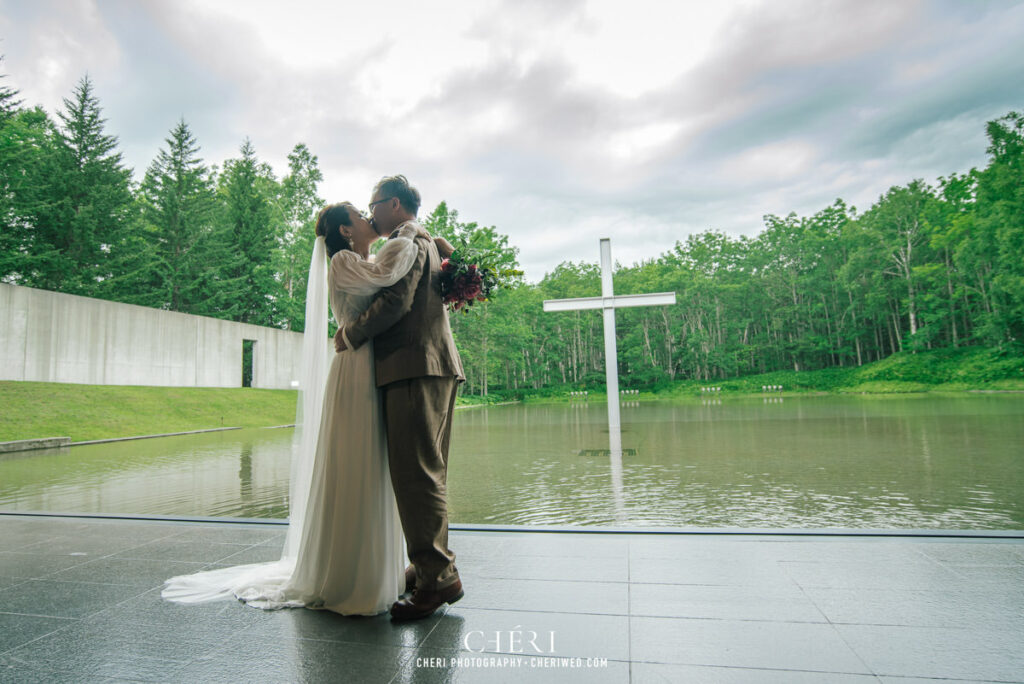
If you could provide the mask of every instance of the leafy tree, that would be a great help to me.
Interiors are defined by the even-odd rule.
[[[323,177],[318,165],[317,156],[312,154],[304,143],[296,145],[288,156],[289,172],[281,182],[281,207],[284,219],[275,261],[275,267],[281,291],[279,295],[278,306],[284,324],[293,331],[304,330],[305,298],[310,260],[315,239],[314,229],[317,212],[326,203],[317,193],[317,188]]]
[[[922,260],[921,250],[926,244],[926,231],[924,221],[924,214],[927,203],[932,197],[932,189],[922,181],[916,179],[906,187],[892,187],[864,217],[864,221],[873,231],[879,241],[880,255],[884,257],[887,266],[883,273],[901,282],[899,286],[906,293],[905,304],[910,335],[915,336],[918,330],[918,319],[917,284],[914,275],[915,266]],[[893,297],[895,313],[900,316],[902,308],[903,295],[894,292]],[[899,340],[903,337],[901,327],[897,321],[894,325]]]
[[[1018,345],[1024,344],[1024,266],[1021,259],[1024,254],[1024,114],[1012,112],[987,125],[991,163],[980,175],[978,183],[978,227],[988,235],[995,253],[990,256],[993,262],[992,291],[993,305],[991,335],[997,343],[1008,342]]]
[[[618,363],[623,387],[648,386],[678,378],[715,379],[786,368],[807,369],[869,363],[901,350],[984,344],[1018,355],[1024,334],[1024,138],[1024,115],[1013,112],[988,124],[988,166],[940,178],[934,188],[921,180],[891,188],[862,214],[840,200],[810,215],[766,216],[759,236],[734,238],[712,229],[690,236],[657,258],[615,270],[615,287],[620,294],[676,291],[675,306],[628,309],[617,312]],[[299,143],[288,156],[289,170],[280,184],[246,139],[238,157],[210,170],[199,157],[199,146],[183,120],[173,128],[136,191],[116,149],[117,139],[107,134],[91,81],[85,76],[54,121],[41,108],[21,108],[15,89],[0,87],[0,280],[301,331],[306,279],[322,177],[315,154]],[[599,312],[543,313],[542,300],[599,295],[600,271],[594,263],[562,263],[538,283],[516,282],[486,304],[450,318],[469,375],[466,391],[484,394],[568,385],[578,389],[599,389],[604,381],[603,323]],[[431,233],[499,255],[498,269],[518,268],[518,251],[497,228],[464,221],[443,201],[422,220]]]
[[[489,306],[466,307],[463,313],[452,317],[451,323],[454,336],[460,345],[469,388],[479,390],[481,394],[487,396],[491,376],[500,370],[500,360],[491,355],[494,339],[491,323],[492,314]],[[483,227],[474,222],[459,222],[457,211],[450,209],[443,200],[422,222],[424,226],[432,235],[447,238],[457,249],[463,245],[495,255],[495,259],[488,265],[498,271],[518,270],[518,249],[510,245],[507,236],[499,233],[495,227]],[[494,300],[507,296],[507,293],[498,292]]]

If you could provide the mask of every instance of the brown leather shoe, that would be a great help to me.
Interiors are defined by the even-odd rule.
[[[405,570],[405,586],[404,593],[410,593],[414,591],[416,584],[416,574],[414,565],[408,565]]]
[[[457,579],[454,583],[440,590],[428,591],[415,590],[410,598],[397,601],[392,605],[390,612],[392,621],[398,622],[424,618],[430,616],[441,606],[446,603],[453,604],[464,596],[461,580]]]

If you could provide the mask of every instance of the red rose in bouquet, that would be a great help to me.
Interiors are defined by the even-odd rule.
[[[498,270],[487,265],[489,261],[493,262],[497,256],[478,248],[471,247],[464,242],[452,254],[449,258],[443,260],[441,264],[440,284],[442,298],[451,312],[461,309],[465,312],[467,307],[478,301],[488,301],[493,290],[505,284],[502,279],[522,275],[519,271],[510,270],[501,272],[499,277]]]

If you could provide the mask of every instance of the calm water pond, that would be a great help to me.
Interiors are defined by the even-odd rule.
[[[456,416],[449,477],[452,522],[538,525],[693,526],[697,527],[1024,529],[1024,397],[1007,394],[955,397],[820,397],[735,399],[623,405],[622,458],[609,450],[605,405],[520,405],[462,410]],[[291,429],[261,429],[123,442],[0,457],[0,510],[121,513],[286,518]]]

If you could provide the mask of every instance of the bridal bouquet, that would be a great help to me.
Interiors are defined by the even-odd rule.
[[[487,301],[495,290],[507,285],[511,278],[522,275],[522,271],[510,269],[500,270],[495,264],[499,256],[486,250],[473,247],[462,241],[449,257],[442,261],[440,282],[443,301],[452,312],[460,310],[467,311],[474,303]]]

